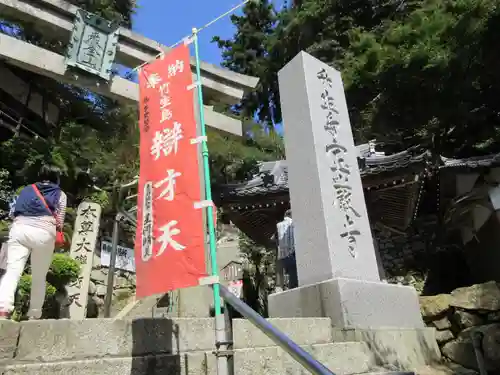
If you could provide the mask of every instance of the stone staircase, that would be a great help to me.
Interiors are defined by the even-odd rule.
[[[216,375],[216,364],[214,351],[214,320],[207,318],[185,319],[144,319],[130,320],[90,319],[82,321],[62,320],[47,320],[18,323],[0,320],[0,375],[117,375],[165,375]],[[270,319],[274,325],[337,374],[383,373],[404,370],[409,366],[384,366],[369,343],[361,341],[333,341],[341,336],[333,329],[329,318],[301,318],[297,319]],[[303,368],[246,320],[235,320],[233,324],[234,355],[232,362],[234,366],[234,375],[293,374],[306,374]]]

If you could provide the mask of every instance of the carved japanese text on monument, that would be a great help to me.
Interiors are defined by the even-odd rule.
[[[333,203],[342,213],[344,230],[340,233],[340,237],[347,242],[348,250],[351,256],[355,258],[357,255],[357,238],[361,233],[356,223],[357,219],[361,217],[360,213],[355,209],[352,197],[352,187],[349,180],[351,175],[351,166],[347,163],[348,151],[346,147],[339,142],[339,133],[341,125],[339,118],[339,112],[333,94],[333,81],[324,68],[317,72],[317,78],[321,82],[323,89],[321,93],[321,110],[324,115],[324,122],[323,126],[327,136],[327,142],[325,150],[329,163],[329,167],[332,173],[332,181],[334,188],[335,199]]]
[[[85,317],[89,284],[96,244],[99,228],[101,212],[101,208],[98,204],[90,202],[82,202],[78,208],[71,245],[70,253],[71,257],[79,261],[81,265],[81,269],[79,279],[74,283],[68,287],[68,295],[70,299],[70,317],[73,319],[84,319]]]
[[[80,259],[86,258],[87,254],[94,251],[98,232],[101,209],[98,204],[89,202],[84,202],[79,205],[71,246],[71,256],[75,258],[80,257]]]

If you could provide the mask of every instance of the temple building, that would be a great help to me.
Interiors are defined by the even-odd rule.
[[[383,267],[383,273],[390,281],[413,285],[423,294],[435,294],[475,282],[500,280],[500,276],[491,265],[500,262],[500,251],[495,248],[481,249],[478,257],[478,243],[484,241],[492,244],[500,240],[497,227],[499,223],[490,199],[491,191],[500,181],[500,154],[466,159],[433,158],[430,152],[416,148],[389,155],[376,150],[375,141],[357,146],[358,160],[370,222]],[[264,162],[259,165],[259,172],[247,181],[214,187],[214,195],[217,206],[223,210],[225,218],[230,221],[257,244],[269,247],[275,247],[272,239],[278,221],[282,220],[284,213],[290,206],[287,165],[285,160]]]

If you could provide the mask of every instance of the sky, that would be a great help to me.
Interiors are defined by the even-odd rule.
[[[237,0],[139,0],[137,10],[133,22],[133,30],[147,37],[155,40],[167,46],[171,46],[191,33],[193,27],[201,27],[242,2]],[[228,15],[200,32],[199,36],[200,58],[204,61],[218,65],[221,61],[221,52],[215,43],[211,43],[213,36],[219,36],[224,39],[230,39],[233,35],[235,30]]]
[[[242,0],[137,0],[138,8],[133,19],[133,30],[147,37],[167,46],[172,46],[190,34],[193,27],[200,28],[244,1]],[[234,35],[235,29],[229,15],[214,23],[199,33],[199,42],[200,60],[214,64],[221,65],[221,52],[216,43],[211,43],[213,36],[219,36],[223,39],[229,39]],[[283,4],[283,0],[275,0],[274,5],[280,8]],[[278,132],[282,131],[282,124],[274,124]],[[241,16],[241,7],[234,13]]]

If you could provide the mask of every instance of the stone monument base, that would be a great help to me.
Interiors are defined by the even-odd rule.
[[[372,282],[341,278],[336,278],[270,295],[268,302],[269,316],[273,318],[280,317],[284,318],[299,317],[326,317],[331,318],[333,326],[339,328],[425,328],[420,312],[419,300],[416,290],[412,287],[376,282]]]

